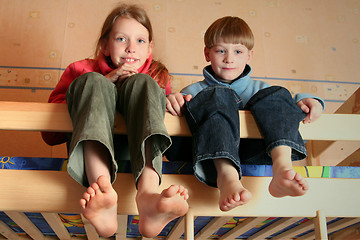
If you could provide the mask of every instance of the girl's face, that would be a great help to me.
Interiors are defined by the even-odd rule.
[[[209,49],[205,47],[205,57],[208,62],[211,62],[211,65],[216,77],[219,81],[230,83],[234,80],[238,78],[243,72],[246,66],[250,61],[253,53],[252,50],[248,50],[245,46],[241,44],[237,44],[227,43],[221,41]]]
[[[116,19],[113,25],[111,32],[110,32],[108,41],[105,46],[103,52],[106,56],[110,56],[114,65],[117,67],[120,67],[124,64],[132,65],[137,69],[141,67],[145,62],[152,52],[152,42],[149,41],[149,32],[144,26],[134,19],[124,17],[120,17]]]

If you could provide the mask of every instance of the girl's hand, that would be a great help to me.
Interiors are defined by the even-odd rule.
[[[310,123],[316,120],[321,116],[323,109],[322,105],[321,104],[318,100],[311,98],[305,98],[301,100],[296,104],[302,109],[303,112],[307,113],[307,115],[303,121],[304,124],[309,123]]]
[[[192,99],[192,95],[189,94],[185,96],[180,93],[172,93],[168,95],[166,99],[166,108],[168,112],[175,116],[181,116],[182,114],[182,108],[185,102],[185,101],[189,101]]]
[[[112,82],[114,83],[118,81],[122,81],[130,76],[131,76],[138,73],[137,69],[131,65],[127,64],[122,64],[120,67],[114,70],[105,76],[108,79]]]

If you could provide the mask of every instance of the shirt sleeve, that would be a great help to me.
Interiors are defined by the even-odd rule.
[[[65,100],[67,90],[73,80],[77,77],[73,69],[73,64],[68,66],[62,75],[57,85],[50,95],[48,102],[51,103],[61,103],[65,104],[66,102],[66,98]],[[65,133],[51,132],[41,132],[42,137],[45,142],[49,145],[52,146],[56,145],[61,144],[67,141],[67,134]]]
[[[323,108],[323,112],[325,109],[325,101],[323,99],[312,94],[306,93],[298,93],[300,94],[296,94],[294,97],[295,102],[297,103],[303,99],[308,98],[312,98],[318,100],[322,106]]]

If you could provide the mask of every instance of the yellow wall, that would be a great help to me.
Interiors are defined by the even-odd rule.
[[[170,71],[174,75],[173,90],[177,91],[187,84],[201,79],[202,68],[206,65],[203,55],[203,35],[206,29],[215,19],[227,15],[236,15],[248,22],[255,35],[254,57],[251,63],[254,78],[266,81],[272,85],[281,85],[287,87],[292,93],[305,92],[312,93],[325,99],[327,106],[326,112],[333,112],[360,86],[360,0],[171,0],[138,0],[130,2],[140,3],[147,11],[152,21],[155,35],[154,44],[154,56],[166,64]],[[62,72],[71,62],[92,56],[99,31],[106,15],[119,1],[107,0],[0,0],[0,100],[33,101],[45,102],[56,84]],[[33,144],[42,144],[37,132],[32,137],[28,136],[14,140],[23,149],[21,154],[27,155],[29,144],[24,144],[25,138]],[[0,132],[0,151],[9,146],[7,138],[16,139],[14,133]],[[57,155],[57,151],[44,146],[41,155]]]

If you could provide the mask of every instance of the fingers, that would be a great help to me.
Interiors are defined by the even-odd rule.
[[[127,64],[123,64],[118,68],[114,70],[107,75],[106,76],[110,81],[114,83],[119,80],[121,81],[133,75],[138,73],[137,69],[133,66]]]
[[[182,108],[185,102],[185,100],[187,101],[191,100],[191,95],[188,95],[184,96],[180,93],[175,93],[167,95],[166,104],[167,111],[169,111],[172,115],[177,116],[181,116],[182,114]],[[187,100],[188,99],[190,100]]]

